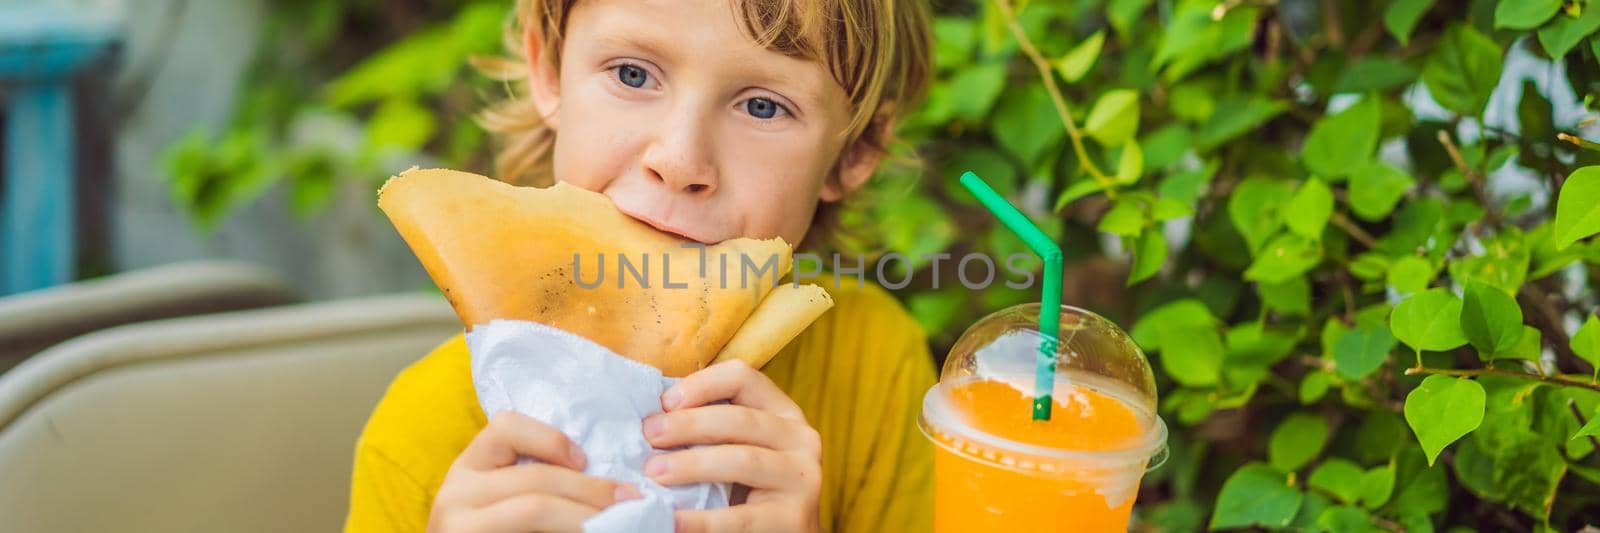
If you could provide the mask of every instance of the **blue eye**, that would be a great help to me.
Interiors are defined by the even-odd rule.
[[[643,69],[636,65],[621,65],[616,68],[618,79],[624,84],[634,88],[638,88],[643,87],[648,80],[648,73]]]
[[[757,118],[764,119],[770,119],[776,116],[781,107],[775,102],[769,99],[760,97],[756,97],[746,101],[746,111],[751,115]]]

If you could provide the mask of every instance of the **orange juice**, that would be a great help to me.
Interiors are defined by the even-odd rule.
[[[937,445],[935,525],[938,532],[1056,531],[1127,531],[1135,493],[1148,461],[1165,440],[1164,427],[1154,415],[1121,398],[1114,384],[1102,383],[1089,387],[1093,377],[1061,374],[1054,396],[1054,410],[1048,422],[1031,419],[1031,395],[1024,394],[1015,383],[988,379],[934,386],[925,399],[921,425]]]

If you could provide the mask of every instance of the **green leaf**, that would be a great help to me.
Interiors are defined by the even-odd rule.
[[[1521,231],[1512,226],[1491,240],[1484,242],[1484,252],[1480,255],[1474,255],[1452,261],[1450,265],[1450,276],[1459,283],[1465,284],[1470,281],[1477,281],[1493,286],[1508,294],[1514,294],[1519,291],[1526,280],[1531,257]]]
[[[1266,465],[1259,463],[1250,463],[1235,471],[1224,483],[1218,497],[1210,525],[1211,530],[1257,525],[1270,528],[1286,527],[1295,516],[1304,494],[1289,485],[1286,475]]]
[[[1282,212],[1292,195],[1289,185],[1281,181],[1252,177],[1244,180],[1235,187],[1228,200],[1228,212],[1229,218],[1252,252],[1261,249],[1283,224]]]
[[[1088,72],[1099,56],[1102,48],[1105,36],[1104,31],[1098,31],[1080,43],[1063,56],[1056,62],[1055,67],[1062,77],[1069,82],[1077,82]]]
[[[1406,449],[1402,445],[1407,443],[1410,432],[1401,416],[1385,409],[1363,414],[1357,422],[1354,444],[1354,458],[1361,464],[1370,464],[1385,463],[1394,458],[1397,452]],[[1418,462],[1423,460],[1419,449],[1413,445],[1409,449],[1416,451]]]
[[[1318,516],[1317,525],[1324,530],[1342,533],[1383,533],[1389,530],[1377,527],[1368,513],[1359,508],[1347,506],[1327,508]]]
[[[1494,14],[1495,28],[1506,28],[1524,30],[1536,28],[1552,17],[1562,6],[1562,0],[1515,0],[1513,1],[1502,1],[1498,3]]]
[[[1184,386],[1201,387],[1215,385],[1220,379],[1224,349],[1221,338],[1214,327],[1209,325],[1202,326],[1180,323],[1157,323],[1155,328],[1162,339],[1181,339],[1181,341],[1167,344],[1162,348],[1160,360],[1163,370],[1175,381]]]
[[[1007,70],[1007,63],[1003,61],[991,61],[969,68],[958,71],[950,81],[949,86],[952,93],[961,96],[954,101],[956,115],[968,122],[980,122],[989,113],[1005,85]]]
[[[1600,410],[1597,410],[1590,415],[1587,423],[1574,433],[1570,440],[1575,440],[1584,437],[1600,437]]]
[[[1391,330],[1395,337],[1415,350],[1442,351],[1452,349],[1468,343],[1460,327],[1462,301],[1445,289],[1436,288],[1421,292],[1403,301],[1395,307],[1391,316]]]
[[[1327,439],[1329,431],[1328,424],[1322,416],[1309,413],[1296,413],[1289,416],[1275,428],[1270,437],[1268,448],[1269,463],[1275,468],[1284,472],[1291,472],[1297,470],[1308,463],[1320,453]]]
[[[1304,277],[1295,277],[1280,283],[1257,283],[1257,290],[1264,305],[1269,309],[1291,316],[1306,316],[1310,311],[1310,285]]]
[[[1355,257],[1349,264],[1349,269],[1352,275],[1364,281],[1376,281],[1384,278],[1391,265],[1390,259],[1378,252],[1365,252]]]
[[[1564,56],[1583,39],[1593,33],[1600,28],[1600,9],[1596,9],[1592,5],[1583,9],[1582,13],[1578,17],[1564,16],[1555,17],[1551,22],[1539,30],[1537,36],[1541,45],[1552,58],[1560,58]]]
[[[1518,103],[1517,113],[1519,126],[1517,131],[1525,138],[1546,138],[1555,136],[1555,130],[1552,123],[1553,109],[1551,102],[1540,93],[1536,84],[1531,79],[1524,79],[1521,88],[1521,97]],[[1509,158],[1517,149],[1515,144],[1503,146],[1495,152],[1498,157]],[[1504,159],[1497,163],[1493,159],[1484,167],[1487,172],[1504,165]]]
[[[1496,387],[1501,389],[1489,403],[1498,414],[1493,422],[1487,416],[1480,431],[1499,429],[1492,436],[1475,434],[1458,444],[1452,465],[1457,481],[1480,499],[1501,502],[1526,512],[1535,519],[1542,521],[1549,515],[1557,490],[1569,468],[1567,462],[1554,444],[1560,440],[1533,432],[1529,424],[1532,418],[1529,393],[1514,385],[1509,387]]]
[[[1299,332],[1267,327],[1259,320],[1239,324],[1228,329],[1226,337],[1227,353],[1223,376],[1233,386],[1248,386],[1265,378],[1268,370],[1292,352],[1299,339]]]
[[[1317,402],[1325,395],[1331,384],[1331,379],[1328,374],[1321,372],[1311,372],[1306,375],[1302,381],[1299,388],[1299,399],[1303,405],[1309,405]]]
[[[1404,406],[1405,418],[1415,433],[1431,466],[1444,448],[1479,427],[1485,413],[1485,391],[1476,381],[1432,374],[1407,395]]]
[[[1320,240],[1324,228],[1331,214],[1334,200],[1331,190],[1321,179],[1313,178],[1303,184],[1289,202],[1285,217],[1290,230],[1304,237],[1315,240]]]
[[[1386,278],[1386,285],[1394,290],[1403,298],[1427,289],[1434,276],[1434,268],[1427,259],[1409,254],[1393,262],[1389,267]]]
[[[1428,467],[1425,463],[1425,455],[1415,446],[1405,445],[1395,457],[1396,483],[1398,491],[1393,497],[1392,508],[1401,515],[1415,515],[1428,516],[1442,511],[1446,508],[1451,489],[1444,469]]]
[[[912,316],[925,331],[943,331],[959,317],[962,309],[967,303],[967,295],[956,291],[933,291],[909,296],[907,307]]]
[[[1149,278],[1158,272],[1167,257],[1167,244],[1160,226],[1156,226],[1147,229],[1138,237],[1127,284],[1129,286]]]
[[[1379,239],[1379,249],[1394,255],[1408,255],[1418,253],[1419,249],[1427,250],[1430,239],[1438,235],[1443,215],[1443,206],[1437,198],[1425,197],[1409,202],[1396,213],[1392,221],[1391,232]],[[1435,246],[1442,246],[1448,243],[1435,242]]]
[[[1395,482],[1396,473],[1393,465],[1384,465],[1370,470],[1362,475],[1359,494],[1362,505],[1370,509],[1375,509],[1386,503],[1392,495]]]
[[[397,148],[407,150],[417,150],[432,137],[436,127],[434,113],[411,98],[387,98],[378,108],[368,125],[368,141],[374,148]]]
[[[1573,336],[1570,343],[1571,349],[1581,358],[1587,361],[1596,368],[1600,368],[1600,320],[1591,314]]]
[[[1145,226],[1145,218],[1144,213],[1137,201],[1124,198],[1118,200],[1113,206],[1102,218],[1097,229],[1100,231],[1126,237],[1139,235]]]
[[[1131,185],[1139,181],[1143,171],[1143,155],[1138,143],[1130,139],[1122,148],[1116,173],[1115,180],[1118,185],[1124,186]]]
[[[1577,241],[1600,232],[1600,166],[1586,166],[1573,171],[1564,182],[1559,193],[1553,232],[1555,246],[1558,251],[1566,248]],[[1592,11],[1600,12],[1600,8]]]
[[[1143,314],[1130,333],[1133,338],[1144,350],[1153,352],[1162,350],[1166,344],[1158,326],[1199,327],[1215,330],[1218,321],[1204,303],[1197,299],[1187,298],[1166,303]],[[1170,337],[1174,339],[1182,339],[1182,337]]]
[[[1531,326],[1523,325],[1522,330],[1515,345],[1511,349],[1489,355],[1492,358],[1498,359],[1503,358],[1537,361],[1542,357],[1541,331]]]
[[[1183,123],[1173,123],[1144,136],[1139,143],[1144,153],[1145,167],[1154,170],[1166,169],[1170,165],[1181,160],[1190,150],[1193,143],[1193,134]]]
[[[1125,35],[1130,32],[1134,23],[1152,0],[1110,0],[1106,6],[1106,18],[1119,33]]]
[[[1326,460],[1313,471],[1307,481],[1311,487],[1323,490],[1331,494],[1341,501],[1347,503],[1354,503],[1359,497],[1361,493],[1361,483],[1364,472],[1358,465],[1342,458],[1333,457]]]
[[[991,123],[991,134],[1003,147],[1014,154],[1026,165],[1032,165],[1049,150],[1060,146],[1065,132],[1064,127],[1056,112],[1048,92],[1038,83],[1027,85],[1019,91],[1011,93],[997,104]]]
[[[1328,177],[1346,176],[1368,164],[1378,144],[1381,113],[1380,99],[1368,96],[1359,103],[1337,113],[1320,118],[1312,128],[1301,154],[1306,167],[1316,174]]]
[[[1098,181],[1087,176],[1067,187],[1057,199],[1054,208],[1058,212],[1074,201],[1103,191],[1105,190]]]
[[[1151,208],[1151,217],[1155,222],[1160,222],[1193,215],[1194,211],[1193,207],[1189,204],[1179,200],[1171,198],[1162,197],[1157,199]]]
[[[1499,79],[1503,66],[1502,51],[1494,41],[1475,30],[1470,24],[1459,23],[1449,28],[1436,46],[1423,71],[1422,78],[1434,100],[1447,109],[1462,115],[1475,117],[1481,114]]]
[[[1340,375],[1350,379],[1361,379],[1380,367],[1396,345],[1396,340],[1384,326],[1364,327],[1346,331],[1334,343],[1333,351],[1337,370]]]
[[[1412,67],[1397,59],[1379,55],[1373,55],[1360,58],[1345,67],[1341,72],[1328,91],[1333,94],[1356,94],[1387,90],[1409,84],[1417,78],[1418,74]]]
[[[1216,105],[1216,109],[1200,129],[1197,135],[1197,148],[1203,152],[1209,151],[1230,141],[1244,133],[1257,129],[1263,124],[1287,110],[1290,106],[1284,101],[1269,99],[1256,95],[1243,98],[1232,98],[1221,101]]]
[[[1411,33],[1422,17],[1435,0],[1394,0],[1385,8],[1384,19],[1385,28],[1403,45],[1408,44]]]
[[[1090,112],[1085,124],[1085,131],[1096,140],[1108,146],[1120,146],[1132,138],[1137,129],[1140,113],[1137,92],[1125,89],[1118,89],[1105,92],[1099,97]]]
[[[1246,280],[1270,283],[1281,283],[1293,277],[1302,275],[1316,266],[1323,260],[1323,248],[1315,241],[1294,234],[1281,234],[1264,247],[1244,274]]]
[[[1380,221],[1387,217],[1407,191],[1414,187],[1416,181],[1403,171],[1387,163],[1375,162],[1362,166],[1351,174],[1348,195],[1349,205],[1356,216],[1366,221]]]
[[[935,59],[939,69],[949,69],[965,66],[971,58],[976,36],[975,27],[971,22],[963,18],[948,16],[936,16],[932,25],[935,49]]]
[[[1508,350],[1515,346],[1522,332],[1522,312],[1516,301],[1502,290],[1478,281],[1471,281],[1466,284],[1461,319],[1461,329],[1471,343],[1480,353],[1493,354]]]

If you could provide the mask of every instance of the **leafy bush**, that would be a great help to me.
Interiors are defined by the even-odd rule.
[[[1600,327],[1593,287],[1600,242],[1600,151],[1584,138],[1600,80],[1600,7],[1584,0],[1032,0],[941,3],[935,24],[938,77],[925,103],[900,126],[927,164],[919,171],[886,171],[856,220],[881,238],[881,249],[914,258],[913,284],[898,294],[932,335],[937,354],[982,313],[1038,297],[1009,289],[962,291],[953,268],[935,269],[929,254],[1026,251],[954,183],[962,170],[975,170],[1063,242],[1070,262],[1066,302],[1089,307],[1127,325],[1157,366],[1173,454],[1142,486],[1139,526],[1176,531],[1216,528],[1421,531],[1465,527],[1499,530],[1575,529],[1600,522]],[[477,133],[463,119],[462,88],[488,85],[461,81],[464,54],[491,51],[503,3],[467,4],[454,18],[389,45],[338,76],[312,99],[254,114],[213,150],[200,140],[173,165],[179,191],[205,190],[192,168],[212,169],[213,182],[234,183],[237,161],[281,159],[233,146],[294,146],[279,129],[260,134],[260,123],[327,109],[370,122],[363,147],[341,161],[372,161],[373,147],[387,144],[446,157],[449,164],[487,171]],[[386,176],[389,170],[368,167],[352,175]],[[332,1],[277,8],[298,13]]]

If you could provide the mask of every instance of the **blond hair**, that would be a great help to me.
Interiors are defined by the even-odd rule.
[[[761,46],[793,57],[822,61],[849,96],[851,120],[843,133],[846,150],[858,140],[872,143],[871,147],[886,153],[895,139],[889,127],[895,113],[909,109],[923,94],[932,66],[927,4],[919,0],[729,0],[737,3],[747,32]],[[507,83],[508,97],[487,107],[478,120],[499,142],[494,167],[499,179],[517,184],[543,185],[551,183],[551,159],[555,133],[545,122],[532,101],[521,94],[530,75],[523,35],[528,28],[536,28],[548,53],[541,56],[558,70],[566,20],[577,0],[517,0],[514,18],[505,26],[504,41],[510,57],[474,59],[474,64],[488,76]],[[807,241],[834,240],[839,234],[837,205],[821,204]]]

